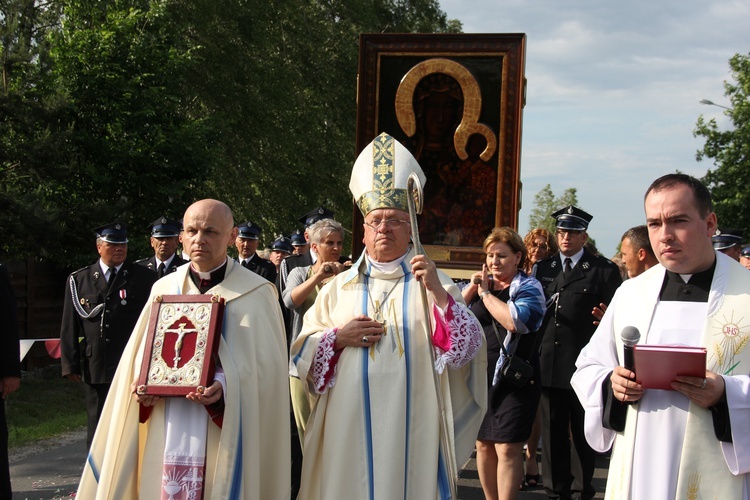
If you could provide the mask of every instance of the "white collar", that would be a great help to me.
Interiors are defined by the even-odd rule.
[[[107,272],[110,270],[111,266],[109,266],[104,263],[103,262],[101,258],[100,257],[99,262],[100,268],[102,272],[102,274],[106,277]],[[124,263],[124,262],[119,265],[115,266],[116,272],[120,273],[119,272]]]
[[[564,255],[560,252],[559,255],[562,264],[564,265],[564,262],[566,258],[570,258],[571,260],[571,267],[575,267],[576,265],[583,255],[584,251],[584,247],[580,251],[573,255],[568,257]]]

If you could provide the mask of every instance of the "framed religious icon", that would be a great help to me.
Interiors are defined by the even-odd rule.
[[[223,317],[224,299],[217,295],[162,295],[154,298],[148,329],[145,349],[137,389],[138,394],[165,396],[183,396],[193,392],[201,392],[213,382],[215,366],[215,356],[218,349]]]
[[[420,238],[428,255],[453,278],[468,277],[483,261],[482,242],[495,226],[517,227],[521,193],[520,166],[522,112],[525,102],[525,34],[362,34],[360,40],[357,116],[357,153],[382,132],[388,133],[408,148],[418,161],[426,176],[426,183],[423,187],[423,208],[418,220]],[[362,215],[354,208],[354,256],[362,250]]]

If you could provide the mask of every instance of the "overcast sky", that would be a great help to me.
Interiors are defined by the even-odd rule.
[[[439,0],[449,18],[461,20],[465,33],[526,33],[527,104],[524,111],[521,174],[523,193],[519,227],[522,237],[529,229],[528,221],[535,194],[549,183],[558,197],[568,187],[577,187],[580,207],[594,216],[588,232],[606,257],[614,255],[622,233],[630,227],[644,222],[642,199],[647,187],[658,176],[678,170],[700,178],[712,167],[711,161],[696,162],[695,153],[704,142],[692,135],[698,115],[717,118],[720,125],[730,126],[720,108],[698,104],[704,98],[728,106],[722,83],[731,77],[727,60],[737,53],[750,54],[750,1],[660,0],[643,1],[477,0]]]

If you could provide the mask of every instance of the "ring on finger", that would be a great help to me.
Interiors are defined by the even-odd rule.
[[[707,386],[707,380],[708,379],[704,378],[702,384],[700,388],[703,389],[705,389]]]
[[[362,338],[362,342],[364,343],[367,343],[369,340],[367,336],[365,336]]]

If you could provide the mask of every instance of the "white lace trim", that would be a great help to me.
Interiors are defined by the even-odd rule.
[[[442,373],[447,368],[460,368],[473,359],[481,347],[482,341],[482,330],[478,321],[465,305],[455,301],[451,307],[452,319],[447,324],[451,342],[449,351],[445,351],[435,346],[436,357],[435,362],[435,368],[438,373]]]
[[[324,394],[328,388],[333,387],[335,381],[335,366],[331,367],[331,360],[335,354],[334,347],[337,329],[326,329],[320,339],[315,354],[313,362],[312,371],[315,391],[319,394]],[[331,368],[334,372],[326,385],[325,378]]]

